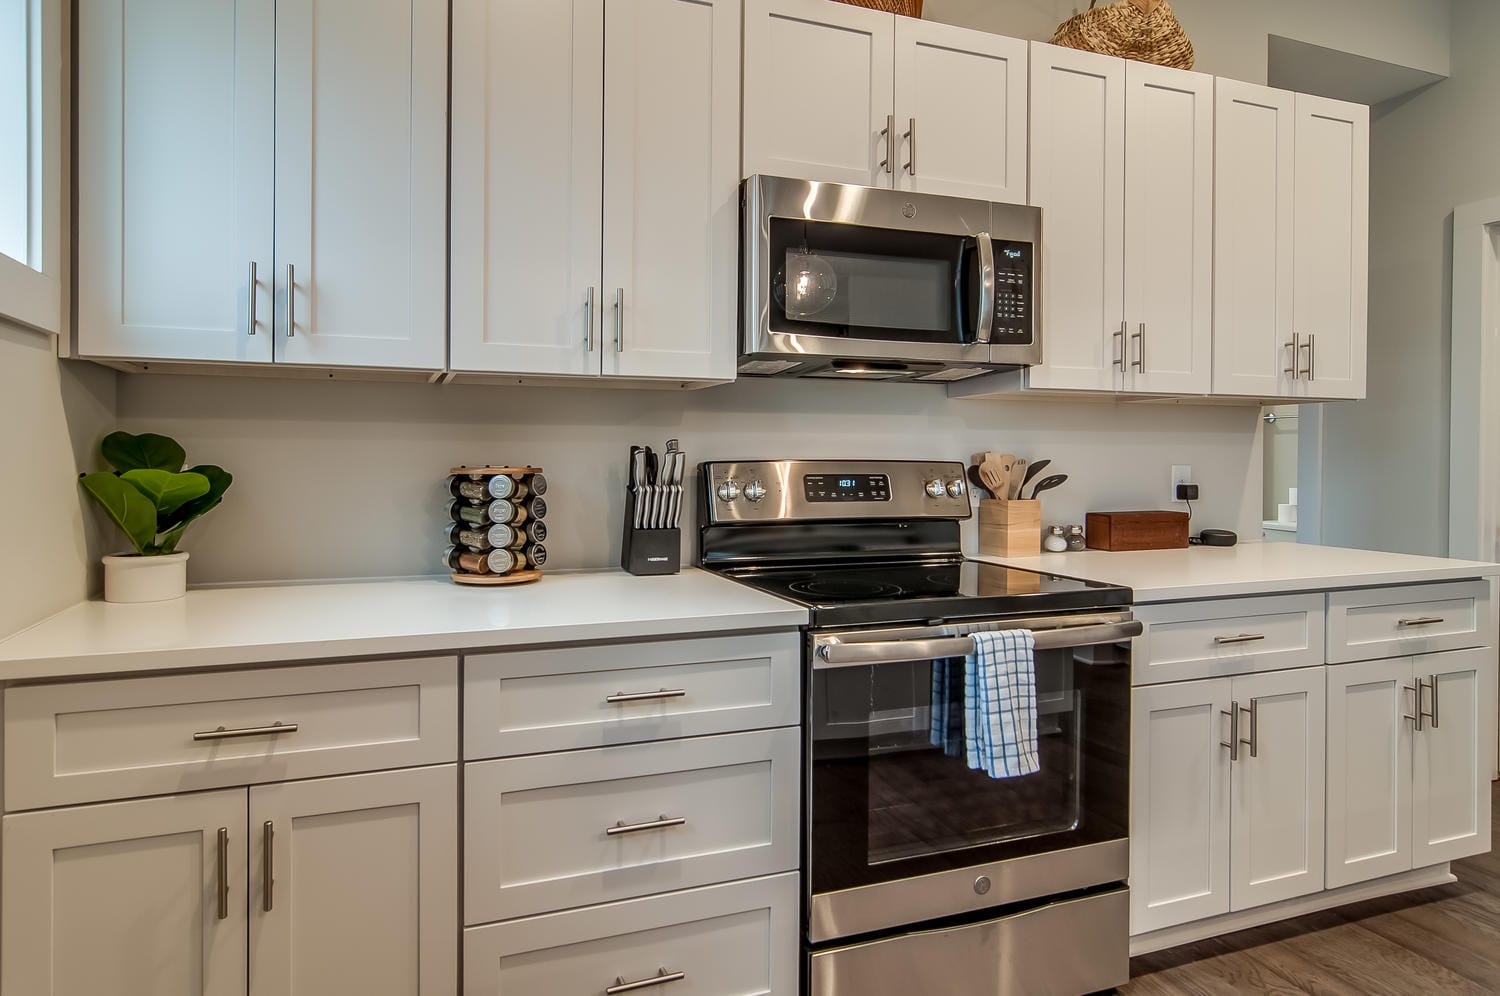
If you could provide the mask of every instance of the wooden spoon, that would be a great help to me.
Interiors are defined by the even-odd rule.
[[[1013,500],[1020,498],[1020,491],[1027,472],[1028,462],[1025,458],[1016,458],[1012,465],[1009,482],[1008,497]]]

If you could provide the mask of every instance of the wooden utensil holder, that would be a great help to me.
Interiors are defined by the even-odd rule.
[[[1037,500],[1003,500],[987,499],[980,501],[978,514],[979,530],[978,550],[981,556],[1006,557],[1037,557],[1041,551],[1041,502]]]

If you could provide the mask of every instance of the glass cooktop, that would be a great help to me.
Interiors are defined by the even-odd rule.
[[[731,568],[720,571],[726,576],[773,595],[807,606],[812,611],[812,625],[819,627],[881,623],[925,622],[930,620],[1041,613],[1130,605],[1133,593],[1127,588],[967,560],[924,563],[902,562],[833,565]]]

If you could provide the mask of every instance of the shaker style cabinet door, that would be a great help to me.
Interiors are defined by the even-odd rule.
[[[277,5],[271,0],[80,0],[77,10],[77,345],[80,356],[227,362],[272,360],[274,31]]]
[[[1285,396],[1293,393],[1293,350],[1294,93],[1221,78],[1215,80],[1215,147],[1213,392],[1220,395]]]
[[[731,380],[735,377],[739,206],[740,0],[606,0],[604,83],[604,143],[603,286],[606,294],[603,369],[605,375],[680,380]]]
[[[1412,764],[1414,731],[1412,718],[1416,705],[1412,658],[1407,657],[1327,667],[1327,741],[1326,888],[1335,888],[1412,869]]]
[[[1366,366],[1369,198],[1369,110],[1364,106],[1299,93],[1295,99],[1295,257],[1294,332],[1299,336],[1297,396],[1337,399],[1362,399],[1366,392]]]
[[[1031,203],[1042,208],[1045,231],[1042,244],[1043,308],[1046,334],[1042,364],[1029,368],[1027,384],[1030,388],[1115,391],[1123,381],[1117,372],[1123,370],[1123,288],[1126,64],[1123,60],[1035,42],[1030,51],[1031,95],[1030,125]]]
[[[380,996],[448,996],[458,986],[457,773],[455,764],[253,787],[250,791],[250,995],[259,996],[311,993]]]
[[[895,18],[895,117],[898,153],[895,164],[896,187],[919,192],[1020,204],[1027,201],[1028,45],[1026,41],[910,17]]]
[[[451,369],[559,375],[599,375],[605,300],[601,289],[604,96],[604,0],[454,0],[452,34]]]
[[[1207,394],[1212,387],[1214,118],[1214,77],[1132,61],[1125,67],[1124,304],[1126,387],[1130,392],[1160,394]],[[1057,326],[1054,312],[1048,322],[1049,331]],[[1056,270],[1047,270],[1046,280],[1055,279]]]
[[[745,0],[743,176],[759,174],[871,186],[891,186],[899,165],[893,140],[899,146],[901,136],[884,134],[893,116],[893,50],[896,19],[892,14],[824,0]]]
[[[446,355],[446,255],[448,5],[446,0],[278,0],[276,7],[276,133],[275,137],[276,361],[285,363],[439,370]]]
[[[1424,867],[1491,850],[1491,808],[1489,771],[1495,740],[1489,717],[1496,699],[1493,649],[1477,649],[1418,656],[1414,660],[1416,682],[1420,686],[1424,729],[1415,735],[1413,758],[1413,867]]]
[[[242,996],[246,991],[246,791],[238,789],[10,815],[3,818],[1,902],[6,914],[0,927],[0,992],[34,996]]]
[[[1242,740],[1231,778],[1231,910],[1242,910],[1324,890],[1325,846],[1325,668],[1320,666],[1234,677],[1231,696],[1241,710],[1239,731]]]
[[[1133,690],[1131,764],[1131,934],[1138,934],[1230,911],[1230,751],[1220,743],[1229,739],[1231,679],[1222,678],[1142,687]]]

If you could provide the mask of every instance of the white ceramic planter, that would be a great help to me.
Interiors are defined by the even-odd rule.
[[[124,603],[160,602],[179,598],[185,595],[188,552],[178,552],[169,555],[143,556],[132,554],[105,555],[102,559],[105,571],[105,601]]]

